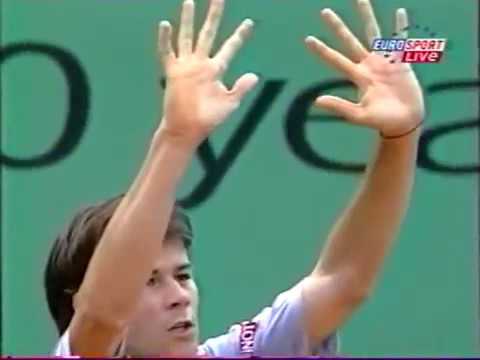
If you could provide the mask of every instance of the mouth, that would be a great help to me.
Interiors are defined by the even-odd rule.
[[[187,334],[193,332],[194,326],[193,322],[188,320],[184,321],[180,321],[176,322],[173,326],[168,329],[169,332],[173,332],[179,334]]]

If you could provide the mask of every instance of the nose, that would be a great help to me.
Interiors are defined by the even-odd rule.
[[[168,296],[167,294],[166,301],[167,299],[166,305],[168,309],[187,307],[191,304],[191,296],[189,290],[184,287],[184,286],[174,279],[170,279],[167,290]]]

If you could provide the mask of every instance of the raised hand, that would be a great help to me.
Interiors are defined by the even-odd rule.
[[[357,0],[358,9],[364,23],[368,44],[367,48],[356,38],[335,12],[330,9],[324,9],[321,14],[323,18],[345,45],[348,57],[331,48],[321,41],[312,36],[306,38],[307,47],[318,55],[329,64],[347,76],[359,88],[359,98],[357,104],[335,96],[319,96],[314,103],[319,107],[329,110],[343,117],[350,122],[379,130],[385,138],[401,136],[410,132],[422,122],[424,115],[424,104],[422,92],[417,79],[410,65],[399,61],[398,54],[387,57],[382,53],[368,51],[375,38],[380,38],[381,34],[372,8],[369,0]],[[403,37],[407,37],[408,16],[405,9],[398,9],[396,13],[396,33]],[[393,64],[390,60],[396,60]]]
[[[172,44],[172,28],[169,22],[163,21],[159,24],[158,39],[158,53],[166,75],[167,85],[164,101],[164,118],[159,128],[180,139],[188,141],[197,146],[214,128],[225,120],[239,105],[244,95],[254,87],[258,80],[257,76],[251,73],[241,76],[229,90],[222,82],[221,78],[234,56],[241,47],[253,29],[253,22],[249,19],[244,20],[213,57],[210,56],[215,38],[220,22],[224,6],[224,0],[210,0],[210,6],[206,20],[200,32],[196,44],[194,40],[194,21],[195,5],[193,0],[185,0],[182,7],[181,19],[176,52]]]

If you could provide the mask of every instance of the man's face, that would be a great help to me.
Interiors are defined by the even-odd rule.
[[[158,255],[150,278],[144,290],[137,313],[128,329],[126,341],[126,354],[134,356],[192,356],[196,354],[198,343],[198,325],[197,321],[198,291],[192,276],[188,255],[180,239],[168,239],[158,251]]]

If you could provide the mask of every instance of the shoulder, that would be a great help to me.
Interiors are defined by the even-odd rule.
[[[244,355],[267,356],[301,356],[331,354],[336,352],[336,335],[333,334],[320,344],[310,344],[304,327],[304,311],[302,291],[302,282],[276,296],[271,305],[264,308],[250,320],[232,326],[228,332],[221,336],[207,340],[201,347],[200,352],[212,356],[235,356]]]
[[[80,358],[80,356],[72,355],[70,343],[70,333],[68,328],[57,342],[51,356],[60,357]],[[114,355],[116,357],[125,357],[125,343],[123,340],[117,348],[117,350]]]
[[[72,357],[70,346],[69,331],[67,330],[60,338],[58,341],[52,354],[53,356],[66,357]]]

